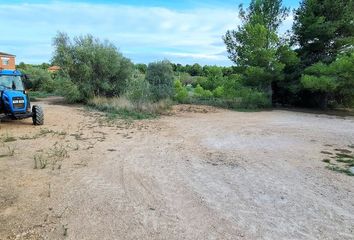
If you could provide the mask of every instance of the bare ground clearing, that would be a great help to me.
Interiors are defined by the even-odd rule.
[[[0,239],[354,239],[354,178],[326,169],[323,159],[336,148],[352,151],[354,140],[354,118],[279,111],[248,113],[236,112],[204,107],[178,106],[174,115],[146,121],[108,123],[103,121],[98,113],[87,112],[80,107],[53,104],[53,98],[42,103],[46,113],[46,122],[44,127],[33,127],[30,120],[1,123],[0,166]],[[36,159],[37,168],[45,169],[34,169]]]

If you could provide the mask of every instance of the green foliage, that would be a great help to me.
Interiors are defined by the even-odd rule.
[[[236,98],[239,97],[240,101],[239,107],[246,109],[255,109],[266,108],[271,106],[271,103],[267,94],[261,91],[258,91],[254,89],[250,88],[242,88],[237,91]]]
[[[281,0],[254,0],[250,2],[250,7],[245,11],[241,5],[239,13],[242,20],[242,25],[236,30],[227,31],[223,39],[226,45],[230,60],[239,66],[243,67],[244,83],[250,86],[259,88],[271,93],[270,87],[272,83],[283,79],[283,71],[285,64],[279,61],[278,49],[281,44],[277,32],[280,23],[287,15],[288,9],[281,7]]]
[[[57,79],[58,83],[58,87],[56,91],[59,94],[64,97],[67,102],[70,103],[83,102],[87,101],[87,100],[80,90],[78,86],[69,79],[67,78],[61,78]]]
[[[219,86],[224,84],[225,77],[224,79],[223,74],[222,68],[215,66],[206,66],[204,69],[207,75],[207,81],[200,85],[205,89],[209,90],[213,90]]]
[[[173,71],[177,73],[177,77],[181,73],[185,73],[189,75],[189,76],[196,77],[201,76],[208,77],[210,74],[210,68],[215,68],[213,69],[219,68],[222,73],[223,76],[228,76],[232,74],[239,73],[239,68],[234,66],[230,67],[212,66],[203,66],[203,67],[196,63],[197,64],[189,65],[184,65],[171,63],[171,65],[173,69]]]
[[[203,86],[203,88],[208,86],[208,78],[203,76],[200,76],[196,77],[196,82],[195,87],[198,85]]]
[[[194,90],[194,96],[204,98],[209,98],[213,96],[213,94],[210,90],[206,90],[201,86],[198,84]]]
[[[64,33],[58,33],[54,40],[53,44],[55,48],[53,59],[53,64],[60,66],[64,75],[71,79],[71,82],[76,85],[76,89],[80,91],[80,98],[85,101],[91,98],[95,95],[106,96],[114,96],[122,94],[124,92],[127,82],[131,78],[133,71],[133,65],[129,59],[125,58],[122,54],[118,52],[115,46],[111,43],[107,41],[102,42],[91,35],[76,37],[72,40]]]
[[[176,80],[174,84],[175,94],[174,98],[177,102],[181,103],[185,103],[188,99],[189,93],[188,95],[188,90],[182,85],[181,81],[177,80]]]
[[[24,68],[19,68],[20,72],[21,71],[28,76],[28,80],[24,81],[25,86],[27,89],[31,89],[35,91],[43,91],[51,93],[55,91],[56,86],[55,82],[52,78],[50,73],[45,69],[44,69],[39,66],[34,66],[23,64],[20,66]]]
[[[337,94],[336,99],[339,104],[343,104],[345,106],[354,107],[354,52],[351,53],[351,54],[340,56],[336,61],[331,64],[336,76],[338,85],[337,90]]]
[[[219,86],[213,90],[213,96],[217,98],[220,98],[224,96],[224,93],[225,91],[223,86]]]
[[[125,94],[129,100],[135,104],[140,105],[141,105],[145,102],[146,102],[150,101],[151,97],[151,93],[150,86],[149,82],[147,82],[144,76],[140,74],[132,79],[128,82],[126,92]]]
[[[180,80],[183,85],[189,85],[187,84],[196,85],[197,79],[201,77],[197,76],[192,77],[189,73],[184,72],[181,72],[177,73],[177,74],[176,78]]]
[[[148,66],[146,76],[146,80],[150,83],[151,87],[153,100],[156,101],[163,99],[172,97],[173,95],[173,86],[174,76],[171,64],[167,61],[159,61],[161,62],[150,63]]]
[[[342,50],[354,45],[354,27],[353,23],[354,15],[354,1],[350,0],[340,0],[336,1],[326,0],[322,1],[316,0],[303,0],[300,5],[300,6],[295,12],[295,19],[293,27],[293,42],[300,46],[299,50],[300,56],[304,65],[309,66],[320,61],[327,64],[335,60],[338,55]]]
[[[304,74],[301,79],[304,88],[314,91],[325,93],[327,98],[329,94],[336,102],[345,106],[353,106],[354,102],[354,52],[345,54],[338,57],[335,61],[328,65],[321,63],[317,63],[305,69]],[[327,101],[332,99],[324,99]]]
[[[336,83],[334,78],[326,76],[319,76],[303,75],[301,81],[304,87],[304,88],[308,89],[312,91],[329,92],[331,92],[335,90],[336,88]]]
[[[222,97],[225,99],[234,99],[237,94],[237,90],[241,88],[242,87],[239,81],[231,78],[223,87],[224,89]]]
[[[197,64],[195,64],[190,68],[189,72],[191,76],[201,76],[203,73],[203,69],[200,65],[196,63]]]
[[[337,87],[336,80],[334,77],[328,76],[330,75],[332,71],[328,65],[322,63],[318,63],[308,67],[305,71],[305,75],[302,76],[301,81],[304,87],[305,88],[313,91],[330,92],[334,91]]]
[[[146,74],[147,69],[147,65],[145,64],[135,64],[135,69],[137,70],[142,74]]]
[[[241,23],[236,29],[227,31],[223,38],[230,59],[236,64],[232,67],[202,66],[197,63],[190,65],[173,64],[167,61],[156,62],[148,65],[142,64],[133,64],[119,52],[114,45],[106,41],[102,42],[89,35],[72,39],[60,32],[54,39],[55,52],[53,58],[53,64],[58,65],[62,68],[55,80],[47,70],[50,64],[32,65],[21,63],[17,67],[30,76],[30,80],[25,84],[34,90],[61,94],[70,102],[87,102],[95,96],[124,96],[135,109],[141,111],[151,103],[170,98],[183,103],[205,103],[234,108],[258,108],[269,107],[274,102],[289,105],[315,103],[315,106],[341,106],[350,107],[354,106],[354,55],[352,51],[354,44],[354,2],[350,0],[331,1],[303,0],[299,8],[295,12],[294,33],[290,41],[279,36],[279,26],[288,14],[289,9],[282,7],[282,0],[251,0],[249,7],[245,10],[241,5],[239,11]]]
[[[239,14],[243,22],[248,22],[253,24],[258,23],[266,27],[270,31],[276,31],[279,27],[282,22],[288,15],[289,9],[282,6],[282,0],[252,0],[249,5],[248,9],[245,10],[241,4],[239,8]]]

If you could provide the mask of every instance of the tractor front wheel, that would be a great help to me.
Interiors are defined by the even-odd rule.
[[[32,112],[33,116],[32,114],[33,125],[43,125],[44,123],[44,115],[43,110],[40,106],[34,105],[32,108]]]

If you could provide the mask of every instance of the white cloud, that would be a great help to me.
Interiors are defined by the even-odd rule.
[[[217,53],[213,54],[213,53],[208,54],[198,53],[193,53],[175,52],[165,52],[162,54],[169,56],[184,58],[198,60],[202,59],[203,60],[220,60],[220,61],[224,60],[225,57],[224,56]]]
[[[19,61],[34,62],[48,61],[52,53],[51,42],[57,31],[67,32],[71,36],[75,36],[89,33],[101,39],[107,39],[114,43],[121,51],[137,62],[147,62],[166,58],[175,61],[179,61],[183,63],[190,63],[197,61],[203,64],[231,64],[225,55],[218,54],[226,50],[221,38],[227,29],[235,28],[239,21],[237,17],[237,9],[209,8],[180,11],[156,7],[141,7],[120,5],[73,3],[65,3],[55,2],[48,4],[28,4],[12,5],[0,4],[0,21],[2,25],[2,34],[0,40],[0,51],[6,51],[17,54]]]

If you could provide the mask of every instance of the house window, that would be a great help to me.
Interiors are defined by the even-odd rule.
[[[9,58],[2,58],[1,61],[2,61],[2,65],[5,65],[3,66],[9,65]]]

